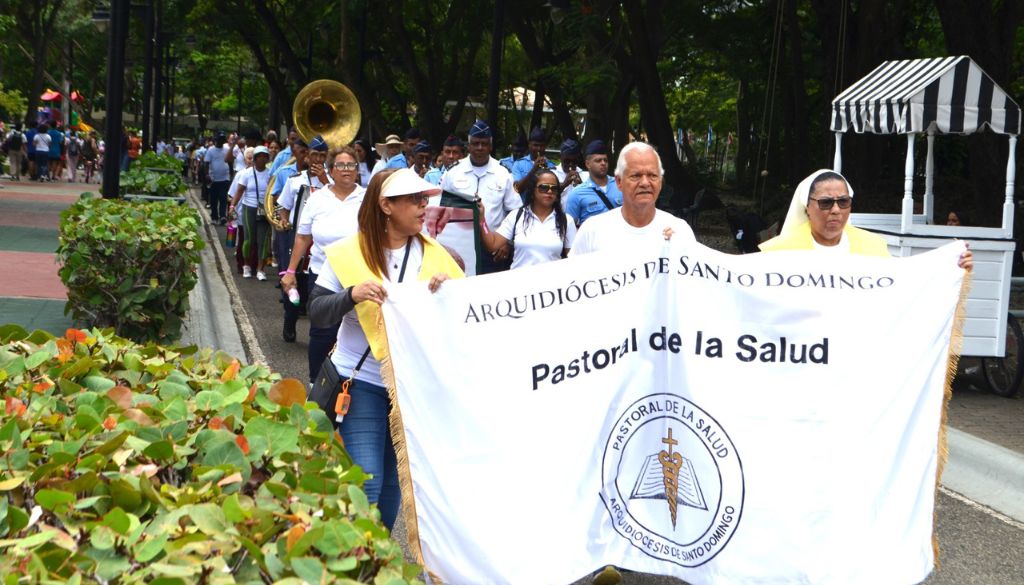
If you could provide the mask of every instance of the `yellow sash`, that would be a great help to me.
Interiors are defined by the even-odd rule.
[[[361,233],[335,243],[325,249],[327,260],[343,287],[354,286],[370,280],[382,282],[381,278],[374,274],[364,260],[359,244]],[[357,317],[370,345],[374,358],[381,362],[388,353],[388,347],[379,305],[373,302],[363,302],[356,305]],[[426,242],[424,248],[423,263],[416,280],[426,280],[439,273],[445,273],[451,278],[461,278],[465,275],[446,250],[432,238],[424,236]]]

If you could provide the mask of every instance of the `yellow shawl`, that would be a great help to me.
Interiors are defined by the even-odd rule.
[[[890,256],[886,242],[880,236],[848,224],[844,228],[844,232],[850,243],[850,252],[854,254],[886,257]],[[780,235],[760,244],[759,248],[764,252],[785,250],[814,250],[813,238],[809,222],[804,222],[793,229],[791,233]]]
[[[325,249],[328,263],[344,287],[354,286],[369,280],[382,282],[381,278],[372,272],[363,258],[360,247],[361,234],[357,234],[342,241],[332,244]],[[387,341],[384,333],[379,305],[373,302],[363,302],[357,304],[355,308],[361,326],[371,347],[374,358],[381,362],[388,353]],[[425,235],[423,263],[416,280],[426,280],[439,273],[444,273],[453,278],[461,278],[465,275],[446,250],[438,242]]]

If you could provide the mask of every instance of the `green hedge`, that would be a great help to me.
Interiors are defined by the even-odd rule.
[[[305,400],[304,385],[295,379],[281,380],[261,365],[244,367],[224,353],[134,344],[105,331],[68,330],[63,339],[9,325],[0,328],[0,388],[5,400],[0,425],[0,571],[4,583],[303,583],[416,583],[421,568],[404,562],[401,549],[389,536],[361,488],[366,476],[347,456],[324,412]]]
[[[180,173],[184,167],[183,162],[178,160],[174,156],[165,154],[157,154],[152,151],[147,151],[140,156],[137,160],[132,163],[132,167],[154,168],[174,170]]]
[[[162,197],[182,197],[188,188],[180,173],[171,173],[148,170],[139,166],[134,165],[130,170],[121,172],[120,177],[120,190],[122,195],[150,195]]]
[[[183,320],[189,309],[188,295],[197,282],[196,267],[200,260],[199,252],[205,245],[199,230],[200,221],[195,209],[169,202],[139,203],[113,199],[100,199],[84,195],[80,200],[61,213],[60,242],[57,253],[61,266],[59,276],[69,291],[65,313],[92,326],[113,327],[117,334],[138,341],[170,341],[179,339]]]

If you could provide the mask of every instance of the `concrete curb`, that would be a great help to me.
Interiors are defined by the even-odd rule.
[[[950,427],[948,431],[949,457],[942,478],[942,485],[953,491],[1018,521],[1024,522],[1024,455]]]
[[[230,264],[219,242],[219,234],[211,224],[208,212],[191,187],[188,193],[189,202],[198,212],[202,221],[204,238],[208,247],[201,252],[203,263],[200,269],[200,285],[196,286],[205,290],[201,293],[193,292],[202,297],[200,301],[201,305],[194,320],[190,310],[190,332],[195,331],[192,342],[202,346],[208,346],[231,353],[230,347],[237,347],[235,356],[249,363],[267,363],[259,343],[252,323],[233,278]],[[199,342],[196,336],[207,341]]]

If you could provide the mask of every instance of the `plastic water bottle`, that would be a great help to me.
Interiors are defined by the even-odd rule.
[[[292,304],[298,306],[300,303],[300,294],[296,288],[289,289],[287,294],[289,299]]]
[[[226,247],[231,248],[235,246],[236,241],[236,237],[237,227],[232,223],[227,226],[226,237]]]

